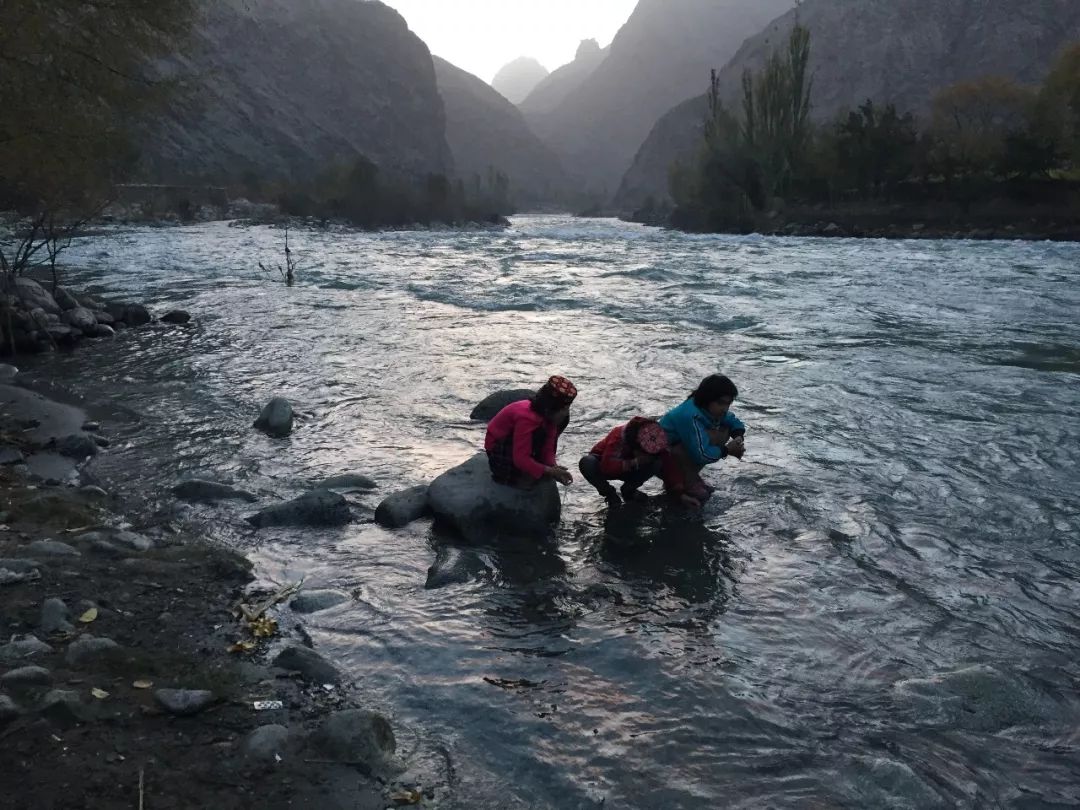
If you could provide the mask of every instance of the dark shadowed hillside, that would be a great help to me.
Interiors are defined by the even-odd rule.
[[[641,0],[630,19],[617,34],[604,61],[548,115],[532,119],[538,135],[553,147],[573,176],[590,189],[614,191],[641,143],[659,117],[675,103],[697,94],[703,75],[727,62],[747,37],[754,34],[793,5],[793,0]]]
[[[184,103],[175,104],[156,130],[144,139],[142,177],[159,182],[233,182],[252,174],[266,180],[305,178],[334,162],[347,162],[362,153],[390,174],[450,173],[453,167],[445,136],[444,114],[429,50],[397,13],[380,3],[351,0],[221,0],[207,5],[191,45],[171,67],[194,77],[192,91]]]
[[[1070,0],[804,0],[799,17],[812,34],[813,116],[820,121],[867,99],[895,103],[900,109],[922,113],[937,90],[959,81],[989,75],[1000,75],[1026,83],[1039,82],[1064,44],[1080,38],[1080,2]],[[689,157],[698,146],[706,104],[704,96],[677,105],[658,122],[639,151],[619,190],[615,205],[626,211],[638,206],[650,195],[666,197],[669,166],[677,159]],[[730,103],[737,100],[743,70],[759,68],[773,48],[785,41],[797,17],[792,11],[746,42],[720,76],[723,92]],[[708,88],[709,72],[703,70],[699,83],[703,91]]]
[[[521,112],[505,98],[480,79],[435,56],[435,66],[439,89],[445,103],[447,135],[458,175],[464,180],[468,189],[476,176],[485,177],[492,168],[510,176],[512,200],[520,206],[528,207],[549,203],[558,198],[567,190],[565,176],[557,158],[531,131]]]

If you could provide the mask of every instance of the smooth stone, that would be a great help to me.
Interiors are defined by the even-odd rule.
[[[20,661],[34,656],[52,652],[52,647],[33,636],[27,636],[22,639],[12,641],[0,647],[0,662],[9,663]]]
[[[82,331],[88,333],[95,329],[98,325],[95,315],[91,310],[81,307],[76,307],[62,313],[61,319],[64,324]]]
[[[340,683],[341,679],[341,674],[337,668],[313,650],[303,646],[291,645],[284,648],[273,660],[273,665],[285,670],[298,673],[306,680],[319,684]]]
[[[56,443],[56,450],[63,456],[80,460],[97,455],[99,448],[93,438],[85,435],[74,434],[60,439]]]
[[[310,614],[331,608],[349,601],[350,597],[346,594],[339,591],[329,590],[316,590],[300,593],[289,602],[289,606],[294,612],[302,614]]]
[[[430,514],[430,508],[428,504],[428,485],[419,485],[390,495],[380,503],[375,512],[374,519],[381,526],[393,529],[401,528],[416,520]]]
[[[0,569],[5,569],[17,573],[31,573],[39,570],[42,564],[38,560],[18,558],[0,558]]]
[[[0,683],[6,686],[13,687],[49,684],[52,680],[51,672],[46,668],[38,666],[25,666],[9,671],[0,677]]]
[[[181,310],[173,310],[168,312],[159,319],[163,322],[171,324],[182,325],[189,323],[192,318],[188,312]]]
[[[396,741],[391,724],[384,716],[374,712],[356,709],[333,712],[312,735],[311,742],[316,749],[330,758],[356,765],[371,775],[377,775],[401,771],[401,765],[395,760]]]
[[[99,325],[104,325],[112,327],[116,324],[116,319],[106,311],[102,310],[94,310],[96,319]]]
[[[546,478],[528,490],[499,484],[492,479],[487,456],[481,453],[436,478],[429,487],[428,501],[438,521],[450,526],[471,542],[484,542],[502,535],[518,538],[540,539],[550,535],[553,525],[558,522],[561,512],[560,494],[556,482]]]
[[[76,540],[82,543],[88,543],[99,550],[107,551],[100,543],[106,543],[114,547],[118,546],[141,552],[147,551],[154,547],[153,541],[142,535],[125,530],[96,530],[79,535]]]
[[[53,295],[54,299],[61,309],[65,311],[73,310],[82,306],[76,297],[69,292],[65,287],[57,287],[56,291]]]
[[[434,563],[428,570],[424,589],[433,590],[453,584],[463,584],[480,579],[490,574],[491,570],[483,560],[472,551],[451,546],[443,546],[438,549]]]
[[[342,495],[328,490],[314,490],[293,500],[268,507],[246,518],[247,522],[256,527],[281,526],[339,526],[349,523],[353,517],[347,501]]]
[[[273,437],[284,438],[292,433],[294,419],[294,411],[289,401],[281,397],[274,397],[265,407],[252,425],[257,429]]]
[[[205,690],[159,689],[154,692],[155,701],[168,713],[179,716],[190,716],[198,713],[212,704],[215,698],[212,692]]]
[[[71,633],[75,629],[69,620],[70,612],[63,600],[56,598],[51,598],[43,601],[38,629],[47,634],[60,633]]]
[[[478,403],[470,414],[470,419],[478,421],[490,422],[504,407],[519,401],[530,399],[536,394],[536,389],[514,389],[495,392]]]
[[[102,448],[108,448],[111,444],[110,440],[103,436],[96,435],[92,438],[98,446]]]
[[[91,549],[95,552],[113,558],[118,558],[126,556],[127,552],[123,549],[105,540],[95,540],[91,545]]]
[[[152,321],[152,316],[146,307],[140,304],[129,304],[124,307],[123,317],[119,319],[132,327],[136,327],[148,324]],[[110,314],[113,314],[110,309]]]
[[[53,722],[64,727],[69,727],[85,721],[88,717],[88,710],[83,704],[78,693],[71,690],[53,689],[44,696],[39,710],[41,714]]]
[[[369,477],[359,474],[344,474],[333,476],[313,485],[313,489],[348,490],[372,490],[378,487],[376,482]]]
[[[57,556],[79,557],[82,554],[77,549],[65,543],[53,540],[45,539],[32,542],[25,547],[26,552],[32,555]]]
[[[78,639],[70,644],[65,655],[65,662],[70,666],[74,667],[113,655],[122,649],[119,644],[108,638],[99,638],[88,635]]]
[[[278,757],[283,757],[288,750],[290,741],[290,730],[284,726],[275,724],[258,727],[246,737],[241,746],[242,753],[246,758],[259,761],[277,761]]]
[[[5,724],[18,717],[21,713],[19,708],[10,697],[0,694],[0,726]]]
[[[59,315],[62,311],[60,306],[49,292],[44,289],[41,285],[31,279],[24,277],[17,277],[15,281],[15,293],[23,302],[27,309],[41,309],[48,313]]]
[[[19,373],[19,369],[13,365],[0,363],[0,382],[5,384],[10,383],[16,378]]]
[[[182,481],[172,487],[172,493],[179,499],[196,502],[210,502],[218,500],[236,499],[254,503],[258,499],[254,494],[219,482],[195,478]]]

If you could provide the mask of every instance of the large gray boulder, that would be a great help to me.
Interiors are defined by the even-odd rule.
[[[428,502],[438,521],[454,529],[470,542],[483,542],[503,536],[539,539],[548,536],[561,515],[561,502],[558,486],[553,480],[544,479],[531,488],[524,489],[498,484],[492,479],[486,454],[481,453],[436,478],[429,487]]]
[[[23,302],[27,310],[33,310],[39,308],[48,313],[59,315],[62,309],[50,293],[39,284],[31,279],[23,277],[15,278],[16,293]]]
[[[57,287],[53,296],[56,303],[60,306],[62,310],[67,311],[80,307],[78,299],[63,287]]]
[[[181,500],[196,502],[210,502],[220,500],[238,499],[254,503],[257,499],[255,495],[244,490],[238,489],[226,484],[208,480],[194,478],[182,481],[172,487],[173,494]]]
[[[89,333],[95,330],[98,322],[96,316],[91,310],[81,307],[76,307],[66,310],[61,317],[63,323],[67,325],[80,330],[85,333]]]
[[[246,518],[247,522],[258,528],[273,526],[339,526],[351,522],[352,515],[348,502],[341,494],[325,490],[314,490],[295,499],[268,507]]]
[[[293,409],[289,401],[281,397],[275,397],[266,405],[254,423],[255,428],[271,436],[281,438],[289,436],[293,428],[294,414]]]
[[[401,528],[431,513],[428,503],[428,485],[419,485],[390,495],[379,504],[375,511],[374,520],[381,526],[392,529]]]
[[[312,735],[311,744],[321,753],[335,760],[356,764],[369,774],[375,776],[383,776],[399,772],[402,766],[396,758],[396,741],[390,721],[378,713],[356,709],[333,712]]]
[[[294,645],[288,645],[273,660],[273,665],[290,672],[298,673],[304,680],[321,684],[336,684],[341,682],[342,677],[340,672],[335,666],[313,650],[306,647]]]
[[[495,392],[484,399],[474,408],[470,415],[470,419],[480,421],[488,422],[506,406],[519,401],[531,399],[536,392],[536,389],[515,389]]]
[[[141,326],[151,322],[152,317],[146,307],[140,304],[132,304],[116,302],[111,302],[106,306],[106,310],[117,322],[121,322],[133,327]]]

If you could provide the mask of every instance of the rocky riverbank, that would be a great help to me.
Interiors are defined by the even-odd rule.
[[[83,462],[109,444],[108,425],[88,422],[83,411],[21,388],[8,366],[0,377],[0,742],[0,777],[5,785],[5,808],[207,807],[224,808],[437,806],[447,788],[414,780],[398,753],[392,725],[383,715],[364,709],[362,696],[333,665],[311,648],[302,626],[287,618],[325,609],[348,595],[303,590],[302,583],[256,583],[246,558],[189,534],[183,526],[139,517],[91,481]],[[207,488],[185,483],[181,497],[207,497]]]

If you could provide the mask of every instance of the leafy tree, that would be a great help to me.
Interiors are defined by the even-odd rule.
[[[847,188],[854,188],[864,195],[870,193],[881,194],[893,188],[912,174],[915,165],[918,133],[914,118],[910,113],[901,116],[892,103],[880,109],[870,99],[838,123],[835,130],[836,168]]]
[[[1073,169],[1080,169],[1080,43],[1076,43],[1063,51],[1039,92],[1036,108],[1036,133],[1046,142],[1055,142],[1071,162]]]

